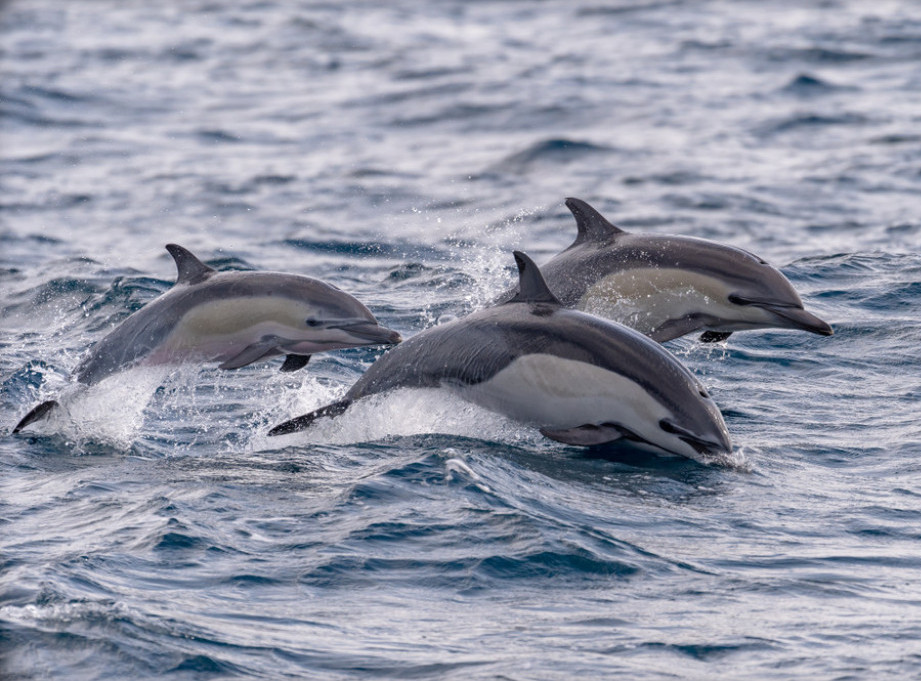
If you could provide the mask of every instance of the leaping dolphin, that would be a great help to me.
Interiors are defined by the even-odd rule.
[[[728,432],[718,408],[695,377],[658,343],[627,327],[578,311],[564,308],[548,288],[536,265],[524,253],[514,252],[519,271],[519,292],[511,301],[421,332],[380,357],[346,394],[342,400],[276,426],[268,434],[277,436],[306,429],[318,418],[342,414],[357,400],[393,389],[447,387],[462,398],[523,423],[537,426],[545,437],[572,445],[595,445],[623,438],[652,445],[664,451],[703,461],[732,451]]]
[[[834,332],[829,324],[805,310],[801,299],[784,275],[759,257],[741,249],[698,238],[678,236],[631,234],[613,225],[585,201],[569,197],[565,203],[576,219],[578,234],[571,246],[548,261],[541,269],[549,287],[565,306],[592,312],[622,322],[661,343],[700,330],[704,331],[699,340],[706,342],[726,340],[734,331],[770,328],[799,329],[826,336]],[[509,300],[516,291],[512,289],[499,300]]]
[[[294,371],[305,366],[312,354],[330,350],[371,345],[399,343],[399,333],[379,325],[367,307],[350,295],[331,285],[310,277],[272,272],[219,272],[203,263],[186,248],[169,243],[166,248],[176,263],[178,274],[175,286],[133,314],[95,345],[90,353],[75,369],[77,383],[92,385],[117,372],[133,366],[195,362],[219,362],[220,369],[235,369],[279,355],[286,355],[281,371]],[[14,433],[46,415],[57,403],[52,400],[38,405],[16,425]]]

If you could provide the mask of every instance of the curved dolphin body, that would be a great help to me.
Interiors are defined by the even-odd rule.
[[[562,307],[546,285],[537,267],[525,254],[515,252],[520,275],[520,292],[510,301],[417,334],[378,359],[340,401],[274,427],[268,435],[279,435],[303,430],[319,417],[340,415],[357,399],[399,388],[447,387],[467,400],[521,422],[537,426],[546,437],[569,444],[594,445],[623,438],[652,445],[665,451],[700,460],[731,451],[729,436],[719,410],[693,375],[659,344],[622,325]]]
[[[75,369],[77,383],[92,385],[117,372],[133,366],[180,363],[192,361],[219,362],[220,369],[235,369],[279,355],[287,355],[281,371],[294,371],[306,365],[311,354],[336,349],[400,342],[400,334],[379,325],[369,310],[352,296],[322,281],[304,276],[267,272],[217,272],[180,245],[170,244],[165,246],[176,263],[178,274],[175,286],[133,314],[95,345],[89,355]],[[16,425],[14,433],[46,415],[58,403],[50,401],[38,405]]]
[[[802,301],[788,280],[776,269],[757,256],[743,250],[711,241],[692,237],[632,234],[615,227],[585,201],[569,197],[565,203],[576,219],[578,234],[573,244],[540,267],[548,285],[564,305],[612,318],[638,330],[656,341],[663,342],[700,330],[705,331],[699,340],[706,342],[726,340],[732,332],[753,329],[776,328],[799,329],[822,335],[831,335],[833,331],[830,325],[804,309]],[[516,293],[513,288],[499,300],[508,300]]]

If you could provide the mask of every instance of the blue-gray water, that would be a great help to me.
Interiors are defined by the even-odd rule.
[[[0,11],[0,677],[13,679],[409,678],[416,679],[906,679],[921,669],[921,320],[921,7],[910,1],[723,2],[615,0],[611,2],[182,2],[14,0]],[[627,230],[704,236],[752,250],[783,269],[812,309],[837,328],[832,338],[783,331],[741,333],[715,348],[684,339],[668,344],[708,386],[724,414],[735,443],[736,465],[710,466],[616,447],[595,458],[439,394],[396,394],[301,439],[269,440],[266,427],[339,396],[374,359],[376,349],[317,356],[303,373],[280,375],[277,362],[229,372],[187,366],[162,377],[127,373],[56,435],[11,437],[10,428],[31,405],[60,391],[84,351],[120,320],[169,287],[175,274],[163,244],[181,242],[217,267],[284,270],[321,277],[357,295],[387,324],[407,335],[482,305],[511,280],[514,247],[542,261],[571,242],[575,225],[562,203],[566,196],[584,197]]]

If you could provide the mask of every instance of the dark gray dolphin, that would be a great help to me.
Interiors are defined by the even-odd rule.
[[[523,423],[537,426],[546,437],[569,444],[592,445],[623,438],[652,445],[665,451],[700,460],[731,451],[729,436],[717,406],[693,375],[659,344],[622,325],[561,306],[546,285],[536,265],[524,254],[515,252],[519,273],[520,292],[509,302],[421,332],[380,357],[340,401],[276,426],[268,434],[279,435],[303,430],[320,417],[341,415],[356,400],[395,389],[446,387],[467,400]]]
[[[694,237],[631,234],[616,227],[584,201],[569,197],[565,203],[575,217],[579,234],[573,244],[540,267],[550,288],[565,306],[584,310],[619,321],[662,343],[699,330],[705,331],[700,340],[707,342],[723,340],[735,331],[769,328],[799,329],[822,335],[831,335],[833,331],[830,325],[804,309],[802,301],[790,283],[779,271],[757,256],[741,249]],[[499,300],[510,300],[516,289],[512,289]]]
[[[371,312],[357,299],[333,286],[310,277],[272,272],[217,272],[180,245],[170,244],[165,246],[176,263],[178,274],[175,286],[133,314],[96,344],[74,371],[79,384],[92,385],[117,372],[133,366],[194,362],[219,362],[220,369],[234,369],[276,356],[287,355],[281,371],[294,371],[306,365],[311,354],[336,349],[400,342],[399,334],[378,324]],[[14,427],[14,433],[46,415],[57,403],[50,400],[33,409]]]

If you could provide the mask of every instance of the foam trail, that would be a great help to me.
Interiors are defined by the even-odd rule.
[[[435,389],[403,389],[363,399],[355,403],[340,417],[319,419],[308,429],[289,438],[267,438],[259,445],[267,449],[276,449],[280,440],[284,444],[335,444],[340,445],[425,434],[438,434],[506,442],[519,442],[525,439],[541,440],[537,431],[515,423],[497,414],[467,402],[445,390]],[[302,405],[308,412],[327,403],[313,395],[309,405]],[[295,410],[288,413],[299,413]]]

